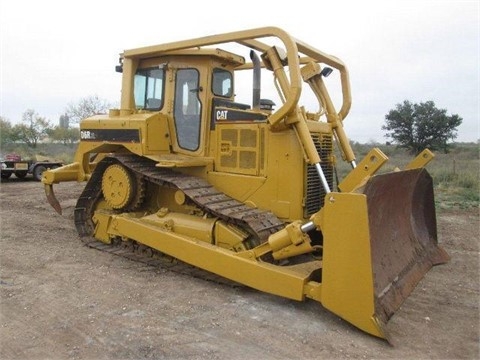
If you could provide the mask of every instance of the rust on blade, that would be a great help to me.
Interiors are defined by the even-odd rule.
[[[449,261],[449,255],[437,244],[437,230],[432,178],[424,168],[410,170],[396,172],[375,176],[365,186],[364,193],[367,197],[371,245],[372,265],[374,274],[375,312],[379,320],[386,323],[432,266]]]
[[[61,215],[62,214],[62,210],[60,204],[55,196],[53,189],[53,185],[49,184],[45,184],[45,191],[47,199],[50,205],[54,208],[57,213]]]

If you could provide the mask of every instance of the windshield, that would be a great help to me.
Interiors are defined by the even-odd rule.
[[[233,88],[233,84],[232,74],[228,71],[216,67],[213,71],[212,88],[212,92],[217,96],[228,97],[232,97]]]
[[[163,107],[164,79],[164,72],[163,68],[157,68],[141,69],[135,74],[134,83],[134,95],[136,107],[138,109],[153,110],[159,110]]]

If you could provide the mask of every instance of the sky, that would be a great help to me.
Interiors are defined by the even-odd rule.
[[[316,48],[340,58],[349,70],[352,95],[352,108],[344,123],[348,138],[359,142],[383,142],[387,140],[382,127],[387,113],[405,100],[415,103],[433,100],[437,108],[446,109],[448,115],[457,114],[463,118],[456,142],[476,142],[480,137],[480,0],[336,1],[313,0],[283,2],[244,0],[240,2],[212,1],[110,1],[0,0],[0,115],[14,124],[20,122],[24,112],[30,108],[56,125],[68,105],[88,96],[96,95],[118,106],[120,95],[121,75],[114,71],[119,55],[123,50],[227,32],[267,26],[276,26]]]

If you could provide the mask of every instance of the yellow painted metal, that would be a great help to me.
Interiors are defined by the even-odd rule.
[[[111,218],[109,210],[97,210],[93,216],[92,220],[95,226],[94,234],[96,239],[104,243],[109,244],[111,243],[112,237],[109,235],[108,230],[110,223]]]
[[[340,71],[343,101],[340,113],[343,120],[351,107],[351,98],[348,71],[344,63],[336,57],[325,53],[301,41],[292,37],[282,29],[274,27],[259,28],[215,35],[134,49],[126,50],[122,55],[124,65],[123,88],[131,85],[135,66],[129,63],[127,72],[125,69],[125,62],[146,58],[157,57],[174,51],[192,49],[203,46],[218,45],[226,43],[235,43],[246,46],[261,52],[267,51],[272,46],[259,40],[265,38],[276,38],[283,44],[286,56],[290,78],[290,88],[286,95],[285,103],[276,111],[272,115],[269,120],[274,124],[282,119],[297,106],[301,91],[300,61],[305,62],[315,61],[322,62]],[[122,93],[122,108],[132,108],[133,97]],[[301,52],[305,59],[298,56]]]
[[[97,140],[86,137],[79,144],[75,158],[79,165],[69,178],[60,171],[56,178],[60,181],[87,181],[91,175],[90,154],[129,152],[155,160],[159,167],[167,167],[208,179],[222,191],[252,206],[270,209],[281,218],[290,221],[304,218],[303,202],[304,172],[303,156],[311,164],[319,161],[317,149],[310,139],[310,132],[313,126],[327,133],[332,132],[327,123],[307,124],[306,115],[297,107],[302,86],[299,62],[323,62],[339,70],[342,79],[343,109],[349,109],[350,94],[347,70],[340,60],[298,41],[281,29],[273,27],[267,27],[124,51],[122,55],[122,96],[120,109],[110,111],[109,115],[98,115],[81,121],[81,131],[112,129],[119,130],[129,130],[138,129],[139,142],[125,141]],[[257,142],[252,146],[241,146],[235,150],[231,146],[229,151],[240,153],[242,164],[239,158],[233,167],[226,166],[222,168],[221,161],[227,158],[221,154],[222,145],[220,126],[213,129],[209,123],[211,107],[202,106],[202,145],[197,152],[184,151],[177,146],[175,140],[176,132],[173,119],[175,68],[188,65],[197,67],[203,72],[211,72],[213,67],[225,66],[233,71],[237,67],[251,68],[251,63],[246,64],[243,57],[221,50],[205,47],[214,44],[220,45],[231,41],[269,54],[270,61],[274,63],[278,77],[283,79],[282,91],[285,103],[272,113],[264,112],[267,116],[266,121],[254,124],[245,124],[245,133],[255,130]],[[133,90],[133,80],[136,70],[140,67],[158,66],[167,62],[165,96],[165,106],[160,112],[136,111]],[[269,124],[278,124],[286,122],[279,133],[272,133]],[[205,90],[210,88],[209,78],[202,75],[200,85]],[[285,49],[270,46],[270,38],[277,38]],[[207,90],[198,93],[207,106],[211,100],[206,98]],[[239,175],[253,175],[248,180],[250,186]],[[280,59],[278,52],[284,53],[287,59]],[[298,49],[306,52],[299,57]],[[235,122],[231,127],[244,125]],[[287,192],[279,190],[286,188],[291,189]],[[283,70],[284,62],[288,71]]]
[[[268,242],[274,259],[279,260],[288,258],[302,254],[309,253],[313,251],[310,243],[310,239],[308,235],[300,230],[302,224],[300,221],[296,221],[287,225],[284,229],[273,234],[269,237]]]
[[[170,231],[196,239],[212,244],[214,243],[213,234],[213,229],[217,220],[213,218],[208,218],[208,219],[192,215],[173,212],[168,211],[168,209],[162,209],[154,214],[141,217],[143,222],[154,225],[166,231]]]
[[[147,157],[153,160],[157,161],[156,167],[173,168],[180,168],[201,167],[205,167],[210,165],[213,163],[213,159],[209,158],[199,157],[193,157],[184,155],[174,154],[167,154],[159,156],[151,155]]]
[[[354,191],[365,184],[371,176],[375,174],[388,159],[388,158],[381,150],[377,148],[373,148],[362,160],[342,181],[337,187],[343,192],[350,192]]]
[[[138,67],[138,59],[133,58],[129,57],[124,57],[122,64],[122,81],[121,104],[121,110],[131,110],[135,109],[134,88],[133,84],[134,80],[134,75]]]
[[[78,179],[79,167],[79,162],[75,162],[55,169],[48,170],[43,172],[42,177],[42,183],[50,185],[67,181],[76,181],[80,179]]]
[[[343,193],[331,193],[327,195],[320,226],[324,237],[323,250],[323,264],[321,302],[324,307],[365,331],[379,337],[387,337],[385,332],[375,316],[374,288],[367,203],[366,196],[361,194]]]
[[[215,225],[214,234],[215,244],[220,247],[237,252],[245,251],[246,249],[243,243],[248,237],[249,235],[248,233],[238,228],[232,226],[221,221],[217,221]]]
[[[52,184],[65,181],[88,181],[99,161],[110,153],[130,153],[153,160],[157,167],[198,177],[208,181],[215,189],[248,206],[268,210],[285,223],[285,228],[270,235],[267,241],[252,249],[246,249],[250,228],[243,229],[225,222],[194,203],[179,188],[150,184],[142,189],[140,209],[128,213],[135,186],[133,177],[118,164],[108,168],[103,175],[103,198],[96,203],[93,218],[95,238],[109,244],[114,237],[132,239],[183,261],[259,290],[297,300],[311,298],[366,332],[381,337],[387,336],[375,313],[374,278],[372,272],[371,237],[367,195],[358,193],[388,159],[379,149],[374,148],[338,186],[341,192],[327,194],[322,205],[317,175],[318,167],[312,166],[322,161],[323,171],[333,171],[333,137],[340,146],[344,159],[354,164],[355,158],[342,124],[352,106],[348,70],[342,61],[292,37],[283,30],[275,27],[265,27],[128,50],[122,54],[122,88],[120,109],[112,109],[108,115],[97,115],[82,121],[80,127],[82,136],[72,164],[44,172],[43,180],[48,201],[58,210],[60,206],[54,195]],[[261,66],[273,73],[275,86],[281,100],[277,109],[248,108],[236,102],[234,93],[219,99],[212,86],[215,69],[231,72],[253,68],[253,62],[246,62],[243,56],[211,47],[231,43],[261,52]],[[180,146],[176,127],[177,79],[181,69],[196,69],[199,74],[196,95],[199,107],[198,149],[190,150]],[[135,103],[134,80],[137,69],[164,68],[163,107],[158,110],[138,109]],[[339,71],[342,98],[340,110],[335,109],[322,75],[324,65]],[[265,255],[278,261],[309,253],[323,246],[323,259],[306,261],[296,265],[282,266],[260,260]],[[311,112],[299,105],[303,82],[310,86],[318,100],[319,111]],[[407,169],[424,167],[434,156],[426,150],[408,165]],[[216,119],[213,111],[220,108],[236,114],[236,119]],[[313,211],[307,208],[315,200]]]
[[[307,161],[310,164],[315,164],[320,162],[320,158],[313,142],[303,114],[298,107],[290,111],[284,122],[288,125],[292,125],[299,139]],[[288,93],[292,90],[292,85],[287,76],[285,71],[283,62],[276,47],[273,47],[266,51],[264,61],[268,60],[275,77],[278,81],[282,94],[286,98],[288,98]],[[273,130],[279,124],[279,120],[270,115],[269,120]]]
[[[97,223],[95,237],[103,240],[116,236],[133,239],[137,241],[190,264],[259,290],[300,301],[307,297],[321,302],[328,309],[365,331],[377,336],[383,337],[384,333],[374,317],[373,284],[370,261],[368,238],[368,219],[365,212],[366,208],[365,196],[356,194],[344,194],[332,193],[328,204],[325,208],[322,225],[326,237],[323,262],[317,261],[291,266],[279,266],[259,261],[257,256],[248,256],[256,250],[236,252],[213,245],[208,241],[208,237],[201,241],[194,227],[200,227],[208,231],[208,225],[198,219],[180,214],[171,214],[170,223],[160,220],[164,216],[152,215],[138,217],[133,214],[115,215],[104,210],[96,211],[94,219]],[[351,226],[345,227],[339,213],[351,215]],[[323,268],[321,283],[312,279],[315,272]],[[176,221],[195,225],[177,226]]]
[[[409,164],[406,165],[405,170],[415,169],[424,167],[431,161],[432,161],[435,155],[428,149],[424,149],[420,154],[418,154],[416,158],[412,160]]]
[[[310,276],[303,270],[295,270],[295,267],[281,267],[264,262],[238,256],[243,253],[236,253],[194,238],[179,234],[147,222],[141,218],[137,218],[126,215],[110,215],[108,230],[109,236],[124,236],[137,241],[180,260],[232,280],[262,291],[300,301],[305,299],[305,286]]]
[[[249,175],[260,175],[261,169],[265,167],[264,163],[265,157],[261,155],[265,145],[262,141],[261,132],[265,125],[253,124],[232,123],[234,124],[224,124],[217,126],[216,134],[218,147],[216,153],[216,170],[220,172],[224,172]]]
[[[174,197],[175,201],[178,205],[182,205],[185,204],[186,198],[186,196],[184,192],[180,190],[176,190],[175,193]]]
[[[264,163],[264,170],[261,165],[258,171],[265,176],[237,174],[234,168],[229,172],[225,172],[230,169],[224,168],[220,172],[215,164],[215,171],[208,172],[207,180],[219,190],[240,201],[247,203],[251,206],[270,210],[283,220],[292,221],[303,219],[304,184],[305,180],[304,169],[304,157],[302,148],[298,146],[298,139],[293,130],[278,132],[265,132],[264,155],[260,155],[260,165]]]
[[[322,106],[327,118],[327,121],[332,124],[332,128],[339,143],[344,160],[351,162],[355,160],[355,156],[352,149],[349,141],[344,130],[342,121],[348,113],[350,106],[349,106],[341,112],[337,113],[323,80],[321,73],[321,67],[319,63],[310,62],[302,68],[302,77],[310,86]]]
[[[120,165],[116,164],[109,166],[105,171],[102,178],[102,191],[105,199],[110,206],[115,209],[121,209],[127,205],[131,201],[133,194],[133,179],[126,169]]]
[[[168,128],[168,118],[158,115],[146,119],[146,131],[145,152],[146,154],[157,153],[169,153],[170,151],[169,147],[170,143],[170,132]]]
[[[223,192],[229,194],[230,196],[243,202],[250,201],[253,207],[266,207],[261,205],[257,201],[254,194],[263,186],[267,180],[265,177],[257,176],[234,174],[226,172],[213,171],[208,173],[208,181],[217,188]],[[270,203],[271,197],[263,200]]]

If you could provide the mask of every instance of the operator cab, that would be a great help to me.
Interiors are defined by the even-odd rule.
[[[165,52],[145,59],[136,59],[136,64],[131,82],[133,89],[132,94],[135,112],[159,112],[169,116],[173,121],[172,127],[176,137],[177,151],[197,152],[202,151],[202,140],[209,129],[213,130],[217,124],[233,122],[265,122],[272,109],[272,101],[261,100],[261,106],[253,109],[251,105],[235,102],[234,83],[234,74],[237,69],[252,69],[250,65],[245,65],[245,58],[220,49],[189,49],[185,50]],[[124,66],[119,66],[116,71],[122,71]],[[130,75],[123,72],[125,86],[125,77]]]

